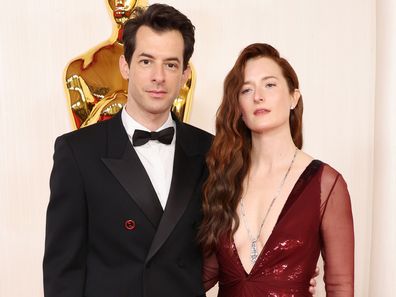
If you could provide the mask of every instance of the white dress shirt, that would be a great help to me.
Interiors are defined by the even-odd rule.
[[[135,150],[147,173],[164,210],[165,208],[169,193],[172,178],[176,136],[176,132],[170,145],[166,145],[156,140],[151,140],[143,145],[134,147]],[[124,107],[121,114],[122,122],[132,144],[132,138],[135,130],[137,129],[151,132],[150,131],[131,117]],[[166,121],[157,131],[170,127],[174,127],[176,131],[176,126],[171,116],[170,112],[168,118]]]

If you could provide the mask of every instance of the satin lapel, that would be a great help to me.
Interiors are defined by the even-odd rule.
[[[170,191],[165,210],[159,225],[146,259],[146,263],[151,259],[164,243],[167,239],[184,213],[202,174],[204,159],[203,161],[204,156],[199,154],[189,155],[182,144],[184,139],[183,134],[188,131],[183,131],[182,127],[178,126],[177,129],[177,133],[173,173]]]
[[[147,174],[128,137],[122,124],[121,117],[117,115],[117,118],[110,120],[108,134],[108,158],[102,158],[102,160],[107,167],[127,192],[131,198],[140,208],[156,229],[163,214],[163,210],[155,191]]]

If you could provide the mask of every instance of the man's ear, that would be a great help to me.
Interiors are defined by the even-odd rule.
[[[124,55],[121,55],[119,59],[119,67],[121,75],[125,80],[128,80],[129,78],[129,65],[126,60]]]
[[[186,69],[183,71],[181,84],[182,86],[186,83],[190,76],[192,71],[190,65],[191,64],[188,64]]]

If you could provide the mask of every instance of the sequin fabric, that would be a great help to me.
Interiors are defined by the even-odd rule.
[[[312,295],[308,292],[309,282],[314,272],[321,249],[325,260],[330,264],[325,267],[327,296],[353,296],[353,227],[349,196],[345,183],[340,175],[333,168],[315,159],[305,170],[295,185],[284,206],[272,233],[258,257],[257,261],[249,273],[245,271],[238,254],[234,242],[227,237],[222,238],[216,254],[218,265],[219,297],[256,297],[260,296],[281,297],[307,297]],[[330,176],[323,178],[323,173]],[[339,249],[341,243],[344,249]],[[332,263],[343,264],[337,266]]]

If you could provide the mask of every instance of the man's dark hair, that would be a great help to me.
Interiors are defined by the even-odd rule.
[[[153,4],[147,8],[137,7],[134,11],[131,17],[124,25],[123,37],[124,49],[124,55],[127,62],[130,65],[133,53],[136,47],[136,33],[141,26],[146,26],[157,32],[163,32],[172,30],[176,30],[180,32],[183,38],[184,43],[183,64],[183,69],[185,70],[194,50],[194,42],[195,44],[194,32],[195,28],[189,19],[183,14],[171,6],[164,4]]]

